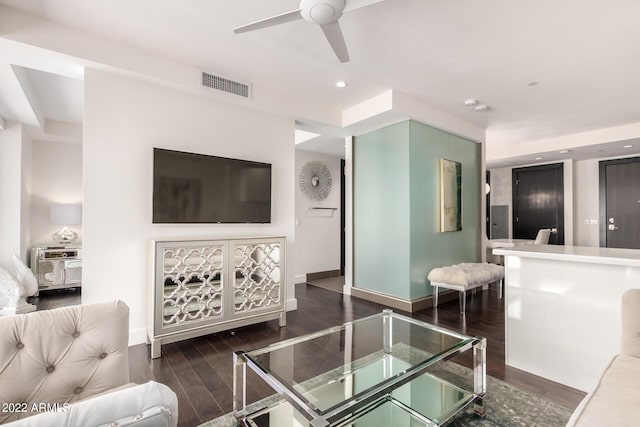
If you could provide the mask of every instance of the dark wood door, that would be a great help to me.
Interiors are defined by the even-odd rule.
[[[631,158],[629,159],[620,159],[600,162],[600,224],[601,246],[616,248],[627,248],[640,249],[640,158]]]
[[[517,239],[535,239],[539,229],[548,228],[553,230],[548,244],[564,244],[564,216],[563,163],[512,169],[513,185],[513,237]]]

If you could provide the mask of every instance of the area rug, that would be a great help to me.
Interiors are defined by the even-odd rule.
[[[487,394],[485,400],[486,417],[482,418],[474,414],[471,406],[443,425],[450,427],[473,427],[477,426],[486,427],[560,427],[565,426],[572,413],[571,409],[551,402],[538,396],[516,388],[498,379],[487,376]],[[471,388],[473,375],[470,369],[452,362],[443,361],[430,369],[430,373],[453,383],[461,385],[467,383],[464,388]],[[200,425],[200,427],[239,427],[245,425],[237,422],[231,413]],[[282,399],[278,394],[252,404],[247,407],[248,414],[278,403]],[[389,426],[393,427],[405,427],[403,426]]]

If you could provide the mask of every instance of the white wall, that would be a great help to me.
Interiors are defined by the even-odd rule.
[[[490,169],[490,206],[504,205],[508,205],[508,235],[510,239],[513,235],[512,210],[512,168]]]
[[[340,178],[341,170],[339,157],[304,151],[296,149],[295,156],[296,187],[295,200],[296,231],[295,262],[295,277],[296,283],[306,282],[306,275],[310,273],[329,271],[340,269],[340,218],[341,214],[340,205]],[[326,199],[320,202],[310,201],[301,191],[298,182],[298,177],[303,166],[310,161],[321,161],[328,167],[332,178],[332,190]],[[309,207],[321,207],[338,208],[334,211],[310,210]]]
[[[21,124],[7,121],[5,125],[5,130],[0,132],[0,267],[13,271],[11,259],[13,254],[21,254],[22,248],[21,216],[22,198],[21,190],[22,182],[22,138],[23,128]]]
[[[599,246],[599,159],[590,159],[575,162],[575,225],[576,235],[575,244],[578,246],[590,246],[595,247]]]
[[[31,227],[29,226],[31,217],[31,202],[32,180],[32,151],[33,143],[30,137],[26,132],[22,132],[21,157],[21,168],[20,191],[21,202],[20,203],[20,250],[19,255],[23,261],[27,262],[29,258],[29,252],[31,245]]]
[[[294,121],[243,108],[228,105],[202,97],[101,71],[86,69],[85,74],[83,173],[83,303],[120,298],[130,306],[131,344],[145,341],[146,290],[149,285],[147,274],[147,238],[196,239],[241,236],[287,236],[287,253],[291,255],[294,238],[294,180],[295,174]],[[182,225],[152,224],[152,147],[157,147],[272,163],[272,224],[186,224]],[[287,266],[287,301],[289,310],[295,308],[292,261]]]
[[[82,144],[35,140],[33,144],[32,157],[31,219],[30,224],[32,245],[53,243],[51,235],[58,230],[62,227],[50,224],[49,209],[52,204],[82,204]],[[78,240],[82,242],[82,225],[68,227],[79,234]]]

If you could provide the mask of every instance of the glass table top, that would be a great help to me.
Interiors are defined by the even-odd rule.
[[[330,425],[337,427],[430,427],[440,425],[452,415],[468,404],[475,397],[472,393],[437,377],[429,374],[424,374],[396,389],[388,395],[383,396],[362,407],[347,414]],[[259,411],[253,414],[237,424],[237,426],[261,427],[312,427],[311,423],[286,400],[280,400],[274,405]]]
[[[466,405],[474,395],[452,385],[442,386],[443,382],[427,373],[417,376],[407,384],[397,383],[412,372],[437,362],[476,343],[479,338],[466,336],[388,311],[379,314],[309,335],[284,341],[267,347],[244,353],[249,364],[274,380],[319,414],[335,413],[336,409],[352,402],[371,398],[379,406],[369,408],[364,419],[380,417],[385,413],[401,410],[411,419],[415,419],[415,412],[431,419],[436,419],[450,408],[457,408],[463,400]],[[443,398],[431,400],[438,403],[437,411],[430,410],[410,396],[424,395],[409,390],[427,389],[432,396],[435,392]],[[399,385],[382,400],[376,394],[394,382]],[[405,406],[413,408],[412,412],[401,408]]]

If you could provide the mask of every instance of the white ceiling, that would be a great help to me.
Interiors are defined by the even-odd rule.
[[[569,159],[579,160],[611,158],[636,156],[640,155],[640,138],[630,139],[631,140],[616,141],[573,148],[568,150],[560,150],[548,151],[510,157],[487,162],[487,169],[492,169],[525,165],[542,164],[554,162],[558,162]]]
[[[163,0],[0,0],[0,4],[25,11],[98,36],[237,79],[251,82],[255,91],[267,90],[292,100],[289,104],[291,116],[297,119],[319,120],[315,117],[298,117],[299,103],[311,100],[323,109],[338,112],[389,89],[406,93],[430,105],[487,129],[487,143],[518,143],[636,122],[640,119],[640,105],[634,97],[640,90],[640,29],[640,2],[629,0],[541,0],[533,2],[506,0],[466,0],[448,1],[426,0],[388,0],[346,13],[339,21],[352,59],[343,65],[336,59],[320,29],[304,21],[298,21],[239,35],[232,34],[234,27],[297,8],[298,0],[198,0],[186,2]],[[461,105],[465,98],[476,98],[492,107],[488,112],[475,113]],[[350,83],[346,89],[338,89],[333,85],[339,79]],[[537,86],[527,86],[532,81],[540,82]]]
[[[43,114],[47,119],[71,123],[80,124],[83,122],[83,84],[82,80],[72,78],[46,72],[25,68],[27,74],[36,98],[38,102]]]
[[[0,61],[0,106],[0,117],[6,120],[20,122],[25,125],[33,138],[40,140],[50,140],[75,143],[81,142],[83,115],[83,83],[81,79],[51,73],[15,65],[8,62]]]

